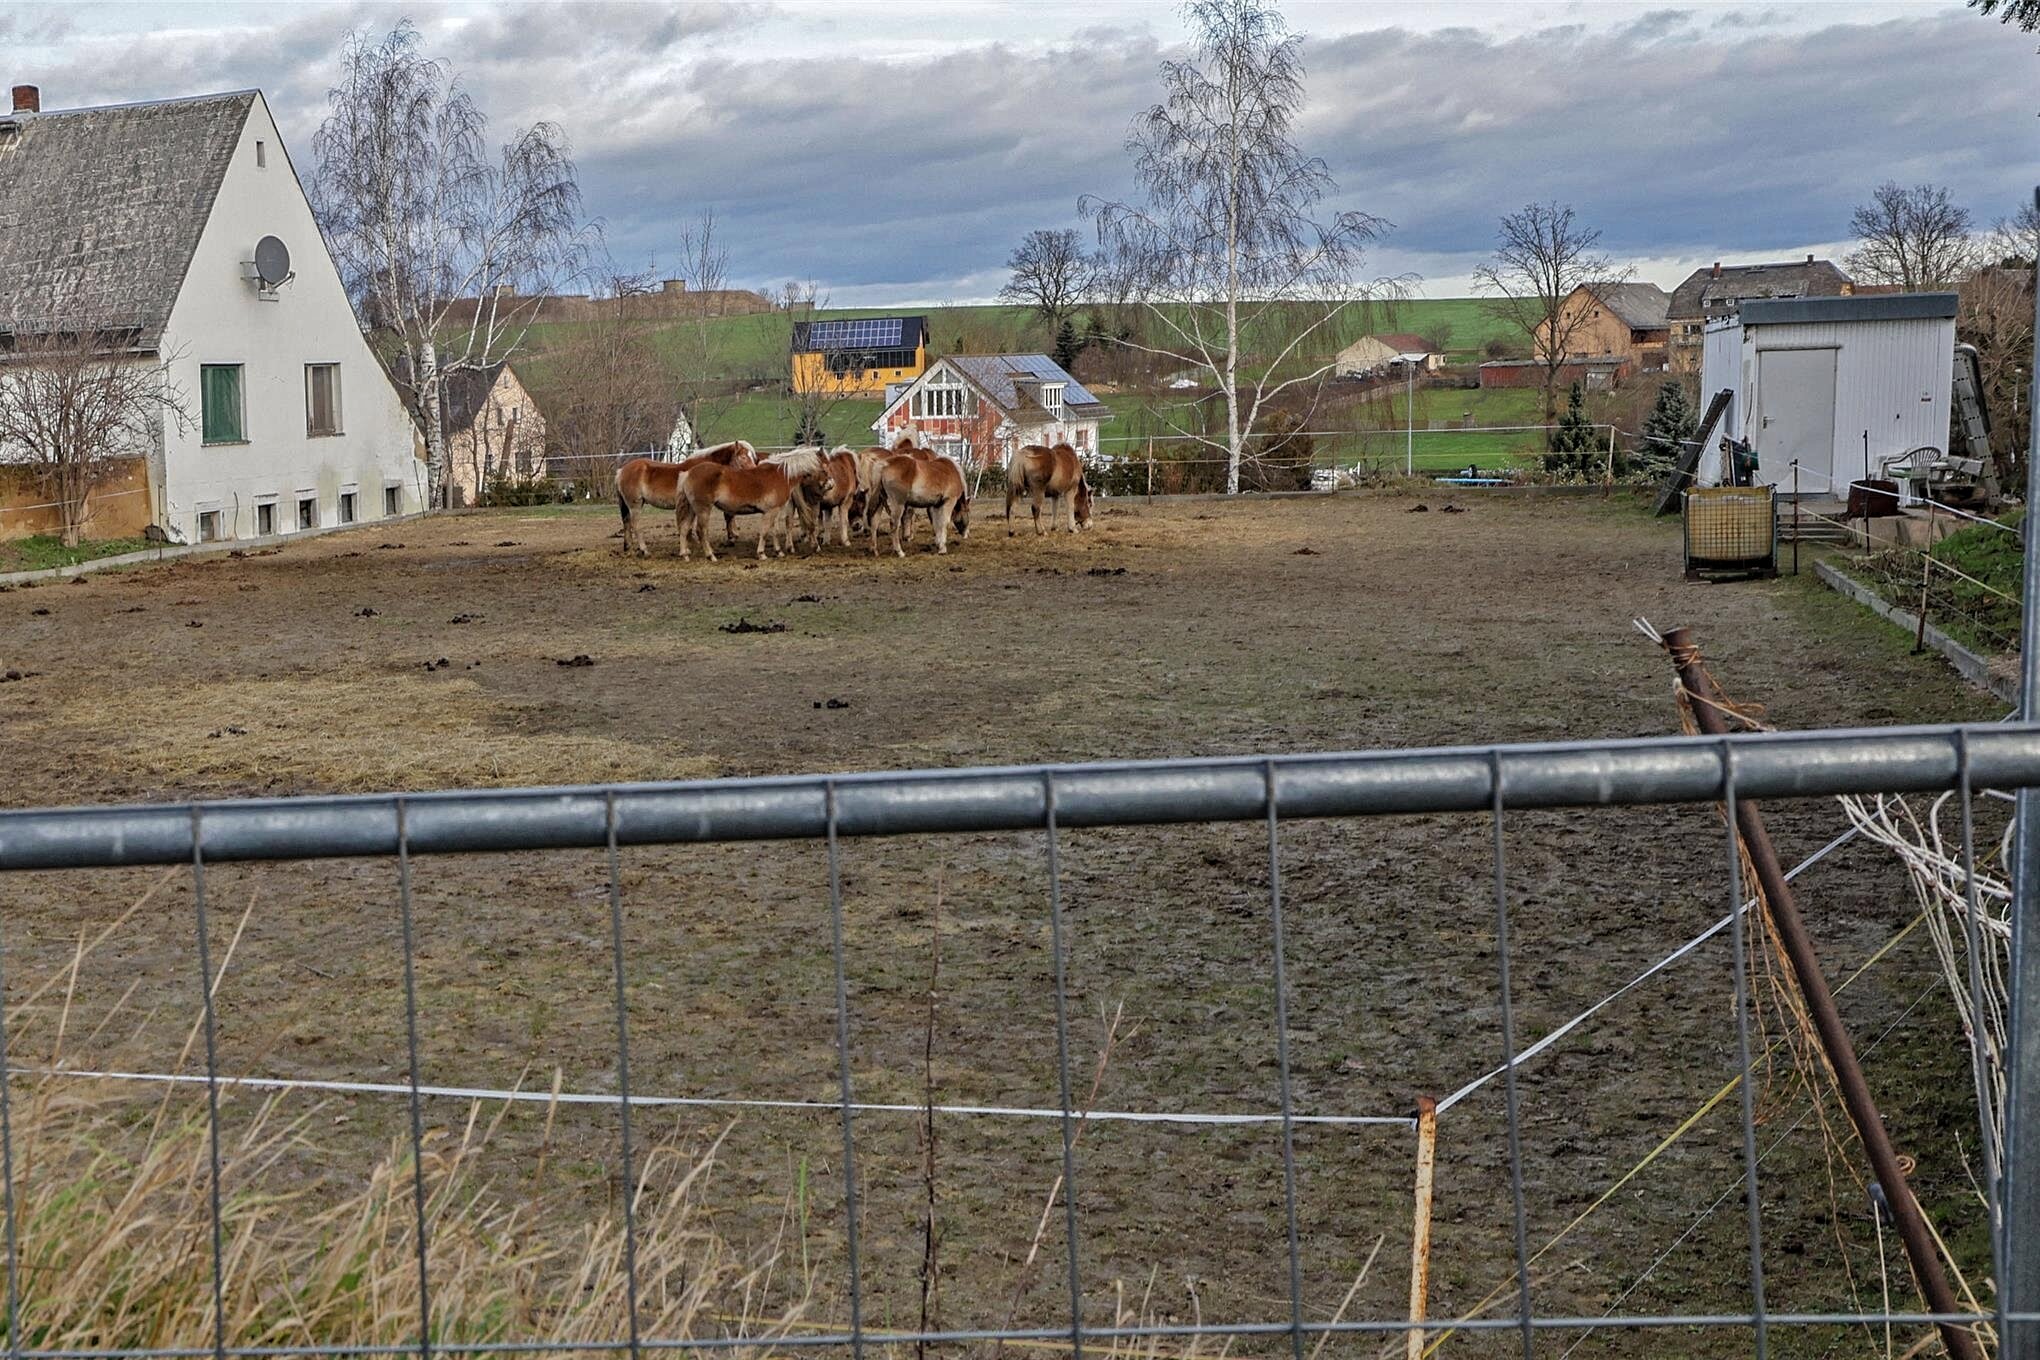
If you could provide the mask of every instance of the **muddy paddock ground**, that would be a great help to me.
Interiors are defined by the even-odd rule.
[[[178,562],[0,593],[0,663],[30,674],[0,689],[0,795],[10,806],[1629,736],[1676,730],[1667,662],[1630,624],[1691,625],[1725,686],[1785,727],[1995,718],[1998,707],[1813,580],[1687,585],[1676,530],[1625,500],[1462,498],[1463,514],[1387,495],[1264,502],[1107,505],[1088,535],[1009,538],[990,516],[948,554],[679,562],[669,519],[654,521],[650,560],[622,558],[612,513],[492,511],[348,532],[265,553]],[[1730,955],[1719,938],[1613,1003],[1521,1072],[1528,1229],[1540,1313],[1740,1311],[1748,1276],[1734,1097],[1623,1181],[1735,1068]],[[1501,1051],[1487,821],[1433,816],[1283,827],[1292,1065],[1299,1113],[1398,1116],[1489,1071]],[[1077,1096],[1103,1110],[1265,1113],[1276,1106],[1264,827],[1251,825],[1075,832],[1062,841]],[[1057,1089],[1043,837],[1034,833],[844,844],[852,1074],[861,1101],[1052,1107]],[[837,1098],[833,978],[822,846],[774,844],[623,852],[633,1089],[640,1094],[825,1103]],[[600,854],[421,858],[414,866],[423,1079],[430,1084],[613,1092],[616,1083],[606,868]],[[1060,1210],[1027,1261],[1061,1164],[1056,1121],[937,1115],[932,1159],[918,1114],[859,1116],[866,1322],[956,1328],[1055,1325],[1067,1304]],[[1076,1160],[1081,1270],[1088,1319],[1289,1321],[1280,1134],[1274,1126],[1097,1122],[1085,1126]],[[223,1072],[401,1083],[405,1050],[394,865],[354,861],[215,867],[209,879]],[[1611,992],[1720,916],[1727,887],[1717,814],[1693,808],[1511,815],[1506,826],[1518,1032],[1526,1044]],[[80,1070],[191,1071],[197,976],[189,874],[129,871],[0,879],[16,1053]],[[1961,1038],[1902,872],[1858,843],[1806,875],[1802,898],[1902,1149],[1918,1157],[1921,1194],[1980,1292],[1987,1274]],[[735,1250],[802,1260],[816,1326],[846,1321],[840,1125],[827,1107],[648,1109],[638,1139],[693,1150],[721,1134],[700,1221]],[[1407,1289],[1413,1138],[1405,1127],[1327,1124],[1296,1133],[1300,1259],[1307,1319],[1402,1317]],[[1833,1152],[1783,1049],[1759,1092],[1767,1290],[1774,1311],[1876,1306],[1878,1244],[1852,1155]],[[1432,1315],[1470,1311],[1509,1281],[1513,1257],[1501,1085],[1491,1081],[1441,1119]],[[614,1110],[517,1105],[488,1148],[492,1184],[558,1224],[615,1208]],[[262,1174],[312,1187],[354,1184],[405,1130],[402,1098],[294,1092],[282,1104],[307,1120],[301,1146]],[[1748,1332],[1547,1334],[1539,1348],[1593,1355],[1746,1353]],[[1794,863],[1842,829],[1832,802],[1771,809],[1782,852]],[[1866,1329],[1772,1330],[1777,1354],[1853,1354],[1882,1348]],[[922,1277],[931,1160],[940,1290],[924,1315]],[[121,1088],[122,1099],[203,1109],[201,1088]],[[1463,1332],[1444,1354],[1510,1353],[1511,1335]],[[1371,1356],[1400,1338],[1339,1336],[1324,1353]],[[437,1098],[427,1123],[458,1128],[468,1102]],[[1287,1353],[1286,1336],[1238,1339],[1234,1354]],[[224,1096],[229,1135],[258,1097]],[[1760,1043],[1785,1037],[1768,1004]]]

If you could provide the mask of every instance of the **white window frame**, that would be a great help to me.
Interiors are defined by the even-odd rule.
[[[221,503],[201,503],[196,509],[195,534],[197,541],[202,543],[226,541],[230,536],[227,520]],[[212,533],[207,533],[207,520],[212,520]]]
[[[977,413],[976,390],[964,381],[944,373],[924,383],[912,393],[909,412],[914,419],[974,418]]]
[[[1059,382],[1043,384],[1040,389],[1042,407],[1059,420],[1064,408],[1064,392],[1065,384]]]
[[[307,362],[304,366],[305,425],[308,439],[343,436],[345,427],[342,404],[341,364],[336,361]],[[315,370],[330,370],[332,383],[331,401],[332,429],[313,429],[313,376]]]

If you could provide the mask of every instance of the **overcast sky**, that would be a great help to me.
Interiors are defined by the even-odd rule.
[[[500,134],[540,118],[561,123],[573,143],[586,201],[622,265],[671,265],[685,223],[710,204],[723,220],[738,284],[816,278],[838,305],[967,301],[996,293],[1010,246],[1028,228],[1076,225],[1077,196],[1131,192],[1123,140],[1130,118],[1158,95],[1157,64],[1182,50],[1185,30],[1170,0],[1038,0],[1024,5],[955,0],[697,0],[693,3],[271,3],[0,5],[0,78],[42,85],[46,109],[258,86],[266,92],[294,155],[304,163],[347,30],[383,31],[407,14],[463,77]],[[2040,179],[2040,63],[2034,40],[1949,0],[1801,0],[1795,4],[1373,3],[1291,0],[1286,13],[1307,39],[1308,101],[1298,140],[1334,171],[1338,206],[1367,210],[1396,224],[1368,264],[1375,274],[1418,273],[1429,296],[1462,295],[1502,213],[1533,199],[1568,200],[1643,277],[1670,287],[1697,263],[1841,252],[1850,210],[1882,179],[1943,184],[1983,222],[2010,213]]]

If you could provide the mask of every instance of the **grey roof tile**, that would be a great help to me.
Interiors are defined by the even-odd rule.
[[[1711,267],[1697,269],[1671,293],[1670,317],[1687,320],[1724,314],[1740,301],[1752,299],[1839,296],[1852,284],[1849,276],[1827,259],[1722,266],[1717,276]]]
[[[256,94],[246,92],[36,114],[20,120],[12,132],[0,131],[0,329],[25,331],[74,326],[134,328],[144,349],[157,345]]]

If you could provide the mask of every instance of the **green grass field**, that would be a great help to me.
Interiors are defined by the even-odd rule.
[[[790,444],[799,423],[798,410],[774,385],[783,379],[791,316],[779,311],[706,319],[676,318],[651,331],[652,345],[677,383],[706,361],[717,377],[754,388],[714,403],[698,434],[705,443],[741,437],[764,447]],[[1477,425],[1529,424],[1538,421],[1535,391],[1426,389],[1416,393],[1417,465],[1448,469],[1516,461],[1542,446],[1536,433],[1488,434],[1425,430],[1429,424],[1468,420]],[[1351,308],[1327,328],[1306,359],[1318,362],[1364,334],[1411,331],[1443,341],[1454,363],[1476,362],[1485,343],[1508,333],[1480,298],[1444,298]],[[1046,351],[1054,344],[1048,326],[1022,306],[975,305],[926,308],[845,308],[816,313],[827,319],[904,312],[927,315],[933,354]],[[1325,458],[1345,464],[1403,454],[1404,396],[1398,392],[1370,402],[1350,401],[1335,383],[1315,425],[1343,436],[1324,443]],[[1173,436],[1172,425],[1193,425],[1195,393],[1142,394],[1107,390],[1099,395],[1116,413],[1103,432],[1108,453]],[[563,378],[557,357],[580,337],[585,323],[539,323],[530,329],[520,371],[543,405]],[[862,444],[882,406],[877,400],[845,400],[826,410],[821,421],[827,443]]]

